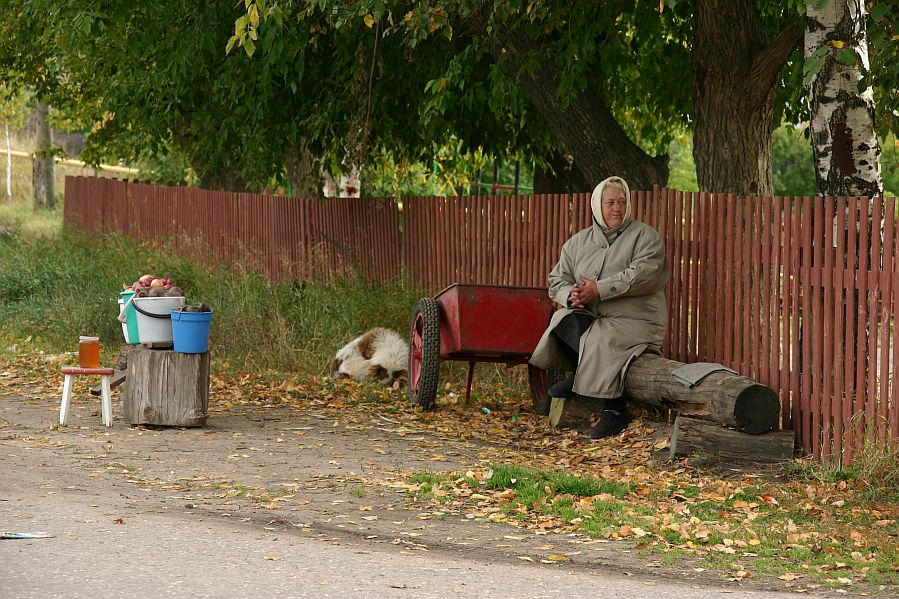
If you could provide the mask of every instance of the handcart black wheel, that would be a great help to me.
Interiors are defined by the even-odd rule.
[[[409,370],[409,399],[413,405],[418,405],[425,409],[432,409],[436,397],[439,373],[440,331],[440,308],[437,300],[430,298],[422,298],[416,304],[411,324]]]

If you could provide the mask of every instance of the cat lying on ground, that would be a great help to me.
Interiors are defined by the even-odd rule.
[[[360,381],[373,381],[383,385],[406,384],[408,377],[409,348],[406,341],[395,331],[383,328],[373,328],[350,342],[337,352],[331,364],[331,376],[339,378],[350,378]]]

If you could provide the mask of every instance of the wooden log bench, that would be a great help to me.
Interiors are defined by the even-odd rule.
[[[672,372],[686,365],[654,354],[645,354],[632,362],[628,369],[624,390],[627,398],[655,407],[674,410],[678,414],[672,434],[671,457],[701,453],[730,458],[763,462],[782,461],[793,457],[793,431],[774,431],[780,415],[780,403],[776,393],[770,388],[744,376],[726,371],[711,372],[692,387],[687,387]],[[556,398],[550,412],[550,424],[572,427],[584,426],[602,411],[602,402],[591,398],[568,398],[560,407]]]
[[[695,386],[687,387],[671,373],[685,364],[653,354],[644,354],[632,362],[628,369],[624,390],[626,397],[655,407],[671,409],[681,415],[718,423],[749,434],[760,434],[773,429],[778,421],[780,409],[779,399],[773,390],[747,377],[724,371],[714,372],[706,376]],[[574,398],[565,402],[562,416],[567,420],[581,416],[590,416],[602,410],[602,402],[587,398]]]
[[[780,403],[776,393],[770,388],[744,376],[725,371],[712,372],[693,387],[687,387],[672,374],[685,364],[653,354],[644,354],[630,365],[625,382],[625,393],[628,397],[653,406],[676,410],[679,415],[715,422],[752,435],[764,433],[772,429],[777,425],[780,413]]]
[[[144,424],[166,426],[196,427],[205,425],[208,412],[209,364],[209,353],[187,354],[168,350],[134,348],[128,354],[127,377],[123,399],[124,420],[133,425]]]

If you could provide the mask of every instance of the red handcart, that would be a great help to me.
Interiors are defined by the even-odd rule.
[[[440,360],[468,361],[469,366],[466,387],[466,403],[470,395],[475,362],[505,363],[509,366],[527,363],[549,322],[554,307],[545,288],[463,284],[455,283],[432,298],[422,298],[416,303],[411,326],[409,377],[409,397],[411,402],[426,409],[432,408],[437,395]],[[528,381],[535,410],[544,415],[548,413],[550,402],[546,388],[557,378],[557,374],[528,365]]]

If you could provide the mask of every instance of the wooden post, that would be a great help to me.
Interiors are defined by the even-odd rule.
[[[170,350],[140,349],[134,348],[128,355],[127,381],[123,398],[124,416],[127,423],[191,427],[204,425],[207,418],[209,378],[209,354],[184,354]]]
[[[725,428],[718,424],[693,418],[678,416],[672,429],[670,441],[670,455],[673,460],[677,456],[699,454],[714,457],[756,462],[781,462],[789,460],[793,457],[795,438],[793,430],[774,431],[758,435],[750,435],[731,429]]]

